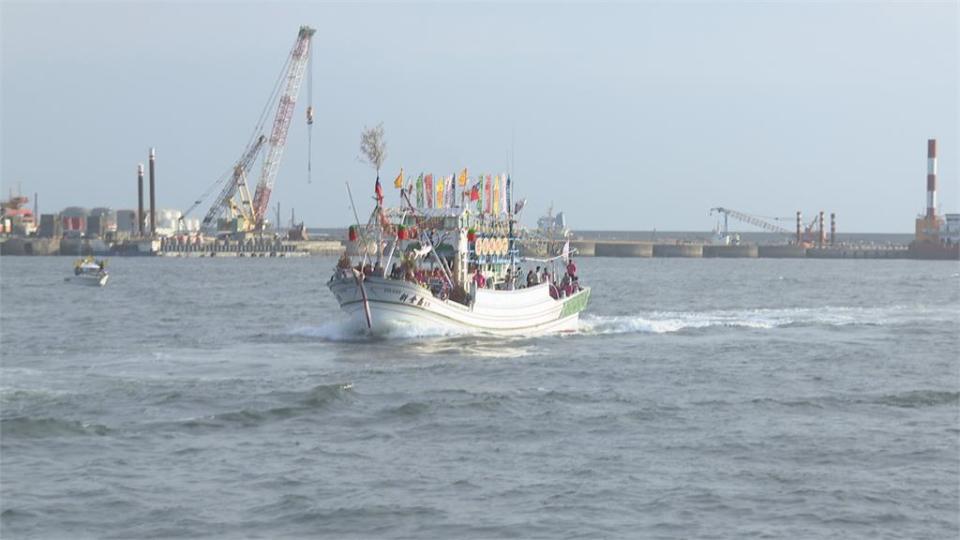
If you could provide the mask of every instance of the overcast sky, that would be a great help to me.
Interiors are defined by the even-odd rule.
[[[710,230],[709,208],[720,205],[767,217],[836,211],[841,232],[910,232],[925,203],[926,138],[938,137],[941,210],[959,212],[958,2],[774,2],[591,4],[282,3],[4,3],[0,7],[2,46],[2,149],[0,175],[4,194],[19,183],[26,194],[40,193],[41,213],[72,205],[136,208],[136,166],[154,145],[158,154],[158,205],[185,209],[240,156],[302,23],[318,28],[313,41],[313,183],[307,183],[306,84],[302,90],[274,194],[287,216],[291,207],[312,226],[341,226],[352,220],[343,182],[349,181],[357,195],[371,192],[374,173],[356,159],[362,126],[384,122],[389,146],[385,178],[398,171],[449,174],[467,166],[471,174],[506,172],[512,147],[516,196],[528,198],[527,224],[554,202],[574,229]]]

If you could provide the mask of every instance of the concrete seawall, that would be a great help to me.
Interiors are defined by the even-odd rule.
[[[691,258],[698,258],[703,256],[703,245],[697,244],[655,244],[652,251],[653,257],[668,257]]]
[[[759,254],[758,246],[754,245],[703,245],[703,257],[710,258],[757,258]]]
[[[806,248],[800,246],[790,245],[772,245],[770,246],[758,246],[758,257],[765,258],[804,258],[806,255]]]
[[[596,249],[596,242],[592,241],[571,241],[571,249],[575,249],[577,254],[580,256],[585,256],[589,257],[596,256],[595,247]]]
[[[595,255],[601,257],[637,257],[646,258],[654,256],[654,246],[648,243],[634,242],[595,242]]]

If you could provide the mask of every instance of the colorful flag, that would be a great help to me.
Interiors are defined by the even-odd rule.
[[[401,167],[400,171],[397,177],[395,178],[394,183],[395,188],[400,189],[403,187],[404,178],[403,177],[403,168]]]
[[[511,178],[507,175],[506,184],[506,210],[509,214],[512,207],[512,183]]]
[[[492,195],[492,179],[491,175],[487,175],[486,178],[485,191],[484,195],[485,203],[485,213],[491,213]]]
[[[423,182],[423,172],[418,177],[416,183],[416,204],[418,208],[422,208],[424,203]]]
[[[514,214],[518,214],[521,212],[525,205],[526,201],[526,199],[522,199],[516,203],[515,206],[514,210]]]
[[[433,184],[433,174],[428,174],[425,178],[426,204],[426,208],[433,208],[433,191],[434,193]]]
[[[375,193],[378,206],[382,206],[383,200],[383,196],[381,184],[379,180],[379,176],[377,176],[375,186]]]
[[[447,187],[449,195],[448,197],[449,203],[449,207],[452,208],[456,207],[456,176],[455,174],[450,177],[450,181]]]
[[[443,197],[444,191],[444,185],[446,180],[444,177],[440,177],[437,182],[436,204],[436,208],[444,208],[444,201]]]
[[[509,208],[507,200],[508,191],[507,190],[507,176],[505,173],[501,175],[500,207],[503,213],[509,213]]]
[[[465,187],[467,183],[467,179],[468,177],[467,172],[467,168],[464,168],[461,172],[458,179],[458,182],[461,187]]]
[[[494,214],[499,214],[500,200],[500,178],[499,174],[494,176],[493,191],[493,203],[492,205]]]
[[[477,213],[482,215],[482,202],[483,180],[481,176],[478,180],[474,186],[471,196],[472,200],[476,202],[477,206]]]

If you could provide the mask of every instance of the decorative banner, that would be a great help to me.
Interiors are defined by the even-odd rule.
[[[485,191],[484,195],[485,203],[485,213],[491,213],[492,193],[492,179],[491,175],[487,175],[486,178]]]
[[[482,213],[482,177],[474,185],[471,191],[471,201],[476,202],[477,208],[477,213],[480,214]]]
[[[503,213],[509,213],[508,196],[508,178],[505,173],[501,175],[501,191],[500,208]]]
[[[427,208],[433,208],[433,174],[428,174],[425,178],[426,204]]]
[[[448,195],[448,202],[447,206],[451,208],[456,207],[455,194],[455,188],[456,184],[455,179],[455,175],[451,175],[448,179],[447,185],[446,187]]]
[[[404,179],[403,174],[403,168],[401,167],[400,171],[397,177],[395,178],[394,183],[395,188],[400,189],[403,187],[403,183]]]
[[[461,172],[458,179],[458,182],[461,187],[465,187],[467,183],[468,173],[467,168],[464,168]]]
[[[441,177],[437,180],[436,204],[436,208],[444,208],[444,201],[443,197],[444,191],[445,178]]]
[[[492,205],[494,214],[499,214],[500,200],[500,178],[499,174],[494,176],[493,191],[493,203]]]
[[[422,208],[424,203],[424,194],[423,173],[421,173],[418,178],[416,184],[416,204],[418,208]]]
[[[510,176],[507,176],[506,185],[506,211],[509,215],[512,207],[512,182]]]

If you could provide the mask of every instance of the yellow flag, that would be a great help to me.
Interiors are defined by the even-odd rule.
[[[461,172],[458,178],[458,184],[462,187],[466,186],[468,174],[467,173],[467,168],[464,168]]]
[[[403,170],[401,167],[400,172],[396,178],[395,179],[394,184],[395,188],[400,189],[403,187]]]
[[[443,195],[444,193],[444,180],[442,177],[437,184],[436,208],[445,208]]]

